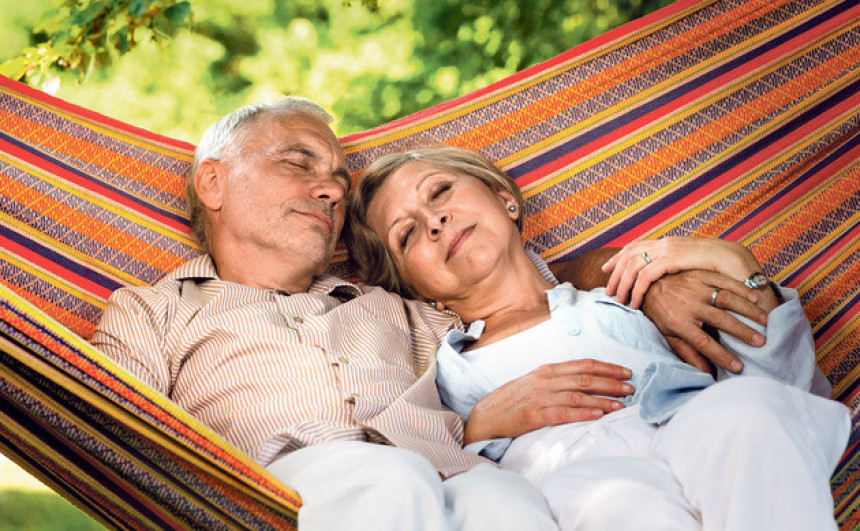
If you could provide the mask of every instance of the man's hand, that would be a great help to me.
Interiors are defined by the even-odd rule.
[[[473,409],[466,424],[465,443],[504,437],[511,438],[547,426],[595,419],[623,407],[622,403],[604,396],[624,397],[633,393],[633,386],[623,381],[632,377],[630,370],[620,366],[587,359],[544,365],[525,375],[498,388],[481,399]]]
[[[664,276],[653,283],[645,296],[642,310],[655,324],[665,336],[676,353],[688,363],[706,372],[710,372],[709,360],[730,371],[737,372],[743,368],[742,363],[702,329],[705,324],[736,337],[753,346],[762,346],[765,341],[764,336],[747,326],[724,310],[731,310],[763,325],[767,325],[767,314],[755,304],[759,294],[742,283],[718,273],[700,270],[694,270]],[[715,306],[710,303],[712,295],[718,287],[719,291]]]

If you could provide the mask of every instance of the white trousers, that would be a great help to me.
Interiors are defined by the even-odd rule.
[[[546,428],[516,439],[502,460],[501,466],[521,473],[540,487],[562,529],[759,530],[836,530],[829,479],[850,437],[850,419],[846,406],[765,378],[742,377],[721,381],[698,394],[666,424],[658,428],[639,419],[637,406],[611,414],[593,423]]]
[[[443,481],[428,461],[418,454],[395,447],[359,442],[332,442],[304,448],[280,457],[266,468],[302,497],[303,504],[298,513],[298,522],[300,531],[329,530],[390,530],[394,531],[458,529],[469,530],[556,530],[557,526],[541,493],[522,476],[485,463],[467,472]]]

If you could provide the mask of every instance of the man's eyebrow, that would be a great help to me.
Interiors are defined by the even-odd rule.
[[[297,153],[308,157],[317,160],[320,158],[318,154],[306,146],[299,144],[289,144],[291,145],[278,146],[271,150],[271,154],[275,156],[284,156],[293,153]]]

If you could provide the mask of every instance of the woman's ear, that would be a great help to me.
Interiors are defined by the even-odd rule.
[[[511,193],[506,190],[498,190],[498,194],[509,216],[514,221],[518,220],[520,213],[519,204],[516,198]]]
[[[207,209],[215,211],[220,210],[223,200],[223,193],[226,184],[222,182],[226,174],[225,168],[220,162],[210,159],[206,159],[199,164],[193,178],[193,183],[198,196]]]

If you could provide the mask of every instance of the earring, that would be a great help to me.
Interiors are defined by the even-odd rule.
[[[435,309],[437,305],[436,301],[431,301],[430,300],[429,305]]]
[[[517,208],[515,205],[509,205],[508,208],[508,210],[512,213],[516,212]]]

